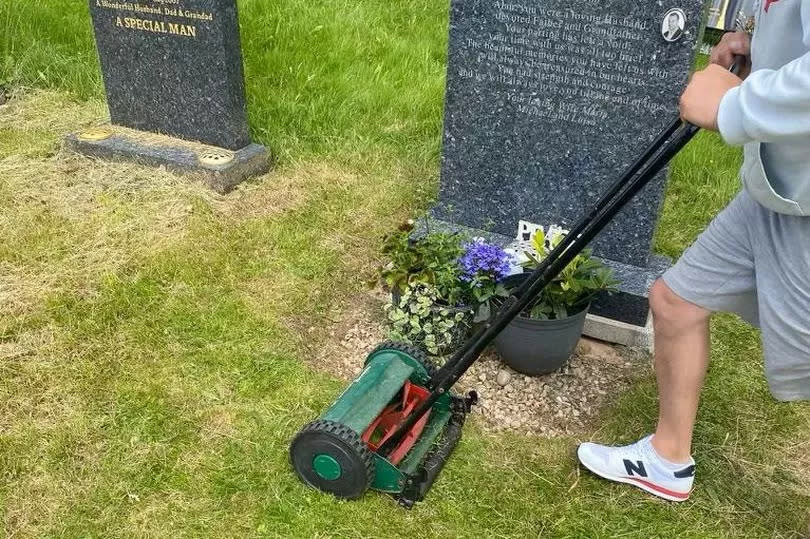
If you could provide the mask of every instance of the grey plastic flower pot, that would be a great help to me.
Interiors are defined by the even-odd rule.
[[[587,308],[579,313],[564,319],[554,320],[541,320],[520,316],[513,321],[495,340],[495,347],[503,361],[515,371],[528,375],[535,376],[553,372],[565,365],[575,349],[582,335],[588,310]],[[518,284],[527,274],[507,278],[506,286]]]
[[[586,319],[587,309],[578,314],[561,320],[539,320],[522,317],[516,318],[495,340],[496,349],[504,362],[517,372],[533,376],[545,374],[558,370],[568,361],[581,337]]]

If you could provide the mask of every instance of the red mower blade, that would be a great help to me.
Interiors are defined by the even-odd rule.
[[[387,407],[367,429],[362,435],[362,439],[368,446],[371,451],[376,452],[423,401],[427,400],[430,395],[428,390],[406,381],[403,387],[402,400]],[[424,429],[430,415],[429,410],[406,433],[399,444],[393,448],[387,459],[391,464],[398,465],[418,440]]]

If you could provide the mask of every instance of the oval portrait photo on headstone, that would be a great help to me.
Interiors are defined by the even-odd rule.
[[[686,16],[683,10],[679,8],[673,8],[666,13],[662,24],[662,35],[667,42],[674,42],[680,40],[684,33],[686,25]]]

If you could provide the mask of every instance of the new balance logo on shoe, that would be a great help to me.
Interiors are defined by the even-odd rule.
[[[680,479],[692,477],[695,475],[695,464],[674,473],[674,477]]]
[[[629,476],[637,475],[643,477],[648,477],[646,469],[642,461],[636,461],[635,463],[627,459],[626,458],[623,462],[628,475]]]

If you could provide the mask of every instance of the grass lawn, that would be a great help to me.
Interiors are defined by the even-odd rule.
[[[375,273],[380,236],[404,218],[427,208],[436,190],[446,34],[446,5],[434,2],[251,0],[240,1],[252,127],[255,137],[280,155],[279,169],[224,198],[160,170],[97,162],[60,153],[61,135],[104,117],[103,97],[85,3],[65,0],[0,2],[0,82],[19,89],[10,104],[0,108],[0,508],[6,537],[260,536],[283,537],[802,537],[810,532],[810,406],[777,404],[767,394],[757,333],[732,316],[719,316],[713,323],[714,353],[696,434],[699,485],[691,501],[675,506],[630,489],[602,482],[579,470],[572,455],[578,439],[485,434],[474,422],[427,502],[408,513],[377,493],[348,504],[308,489],[296,480],[286,459],[290,437],[340,393],[342,383],[310,366],[313,353],[330,339],[329,326]],[[676,257],[738,189],[739,152],[723,147],[716,135],[703,134],[678,157],[656,241],[657,251]],[[627,443],[652,429],[657,412],[651,372],[603,413],[602,424],[582,437]]]

